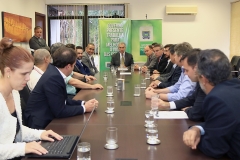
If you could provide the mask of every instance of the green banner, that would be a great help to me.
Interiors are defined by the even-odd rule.
[[[99,38],[100,58],[100,71],[103,71],[109,69],[109,65],[111,60],[111,55],[117,52],[118,52],[118,46],[119,42],[125,42],[126,44],[126,52],[127,52],[131,53],[131,21],[128,19],[121,19],[117,18],[119,19],[99,19]]]
[[[154,20],[133,20],[131,21],[132,27],[132,47],[132,53],[134,58],[134,62],[145,62],[147,58],[145,55],[144,51],[144,47],[147,45],[149,45],[155,42],[160,43],[162,43],[162,21],[161,19],[158,19]]]

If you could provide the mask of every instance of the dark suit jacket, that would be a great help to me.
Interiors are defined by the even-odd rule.
[[[162,88],[160,89],[164,88],[174,85],[178,80],[180,76],[182,71],[181,68],[182,67],[176,66],[169,76],[170,77],[166,77],[166,81],[160,83],[158,87],[156,88]]]
[[[119,67],[121,63],[120,57],[120,53],[118,52],[114,54],[113,53],[111,60],[111,66],[114,66]],[[133,58],[132,54],[125,52],[124,63],[126,67],[131,67],[131,64],[134,64]]]
[[[76,60],[76,63],[74,67],[74,71],[77,72],[78,72],[85,75],[91,75],[90,72],[89,68],[84,64],[79,62],[80,61]]]
[[[162,74],[166,74],[170,72],[173,66],[173,63],[170,61],[167,65],[165,69],[160,73]]]
[[[154,68],[149,71],[152,72],[154,71],[152,70],[156,70],[160,73],[162,73],[166,67],[166,66],[168,63],[168,57],[167,59],[164,53],[161,57],[157,58],[157,60]],[[160,58],[160,62],[159,60]]]
[[[98,71],[95,65],[95,63],[93,66],[88,55],[86,52],[83,52],[82,59],[82,63],[86,65],[89,69],[90,71],[90,73],[93,77],[97,72],[98,74]]]
[[[236,79],[231,79],[216,85],[205,98],[203,105],[203,113],[205,122],[201,124],[205,132],[205,134],[201,136],[200,142],[197,147],[199,149],[205,154],[211,157],[219,158],[226,154],[232,159],[240,160],[240,115],[239,117],[240,111],[240,97],[239,99],[240,91],[240,80]]]
[[[192,95],[182,99],[174,101],[175,104],[177,109],[180,110],[183,108],[187,107],[191,107],[187,109],[185,111],[187,114],[190,120],[197,121],[203,121],[204,119],[203,120],[202,104],[206,95],[202,90],[199,84],[197,82],[195,90]]]
[[[45,40],[42,38],[38,38],[34,36],[29,40],[29,45],[31,49],[37,50],[38,49],[48,49],[46,50],[50,51],[50,49],[47,45]]]
[[[49,64],[47,69],[39,80],[37,84],[31,93],[25,110],[25,114],[27,122],[27,126],[31,128],[39,129],[43,129],[55,118],[61,118],[73,116],[83,114],[84,111],[81,105],[82,101],[71,100],[67,98],[66,84],[63,78],[60,73],[55,66]]]

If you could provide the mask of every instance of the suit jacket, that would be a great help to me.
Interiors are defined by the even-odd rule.
[[[29,45],[31,49],[37,50],[38,49],[48,49],[46,50],[50,51],[50,49],[47,45],[45,40],[42,38],[38,38],[34,36],[29,40]]]
[[[162,88],[160,89],[164,88],[174,85],[178,80],[180,76],[182,71],[181,68],[182,67],[177,66],[174,68],[173,69],[171,73],[168,77],[165,77],[165,81],[161,81],[161,82],[158,86],[157,88]]]
[[[81,107],[82,101],[79,101],[68,99],[67,94],[66,88],[66,84],[62,76],[56,67],[50,64],[44,73],[39,80],[37,84],[31,93],[25,111],[25,115],[28,127],[38,129],[43,129],[55,118],[61,118],[73,116],[83,114],[84,111],[82,105]]]
[[[148,57],[147,58],[147,62],[142,66],[147,66],[149,70],[155,69],[154,68],[157,62],[157,59],[154,53],[153,53]]]
[[[95,65],[96,64],[92,65],[90,58],[86,52],[83,52],[82,59],[82,63],[86,65],[89,69],[90,71],[90,73],[93,77],[97,72],[98,74],[98,71]]]
[[[120,57],[120,53],[118,52],[114,54],[113,53],[111,60],[111,66],[115,66],[119,67],[121,63]],[[131,67],[132,64],[134,64],[133,58],[132,54],[125,52],[124,61],[125,66],[127,67]]]
[[[76,60],[76,63],[74,67],[74,71],[77,72],[78,72],[85,75],[90,75],[90,71],[88,67],[84,64],[80,62],[78,61],[80,60]]]
[[[171,61],[166,65],[165,69],[160,73],[162,74],[166,74],[170,72],[173,66],[173,63]]]
[[[157,59],[157,60],[154,68],[149,71],[152,72],[154,71],[152,70],[156,70],[160,73],[162,73],[166,67],[166,66],[168,63],[168,59],[165,55],[164,53],[161,57],[155,59]]]
[[[197,82],[195,90],[192,95],[182,99],[174,101],[175,104],[177,109],[180,110],[185,107],[191,107],[187,109],[185,111],[187,114],[190,120],[197,121],[203,121],[203,113],[202,104],[206,95],[201,88],[199,84]]]
[[[236,79],[232,79],[220,83],[215,86],[206,96],[202,106],[204,118],[205,122],[199,125],[204,129],[205,133],[201,137],[200,142],[197,147],[199,149],[205,154],[215,158],[219,158],[226,154],[232,159],[240,160],[240,115],[239,117],[240,109],[240,101],[239,97],[240,93],[240,80]]]

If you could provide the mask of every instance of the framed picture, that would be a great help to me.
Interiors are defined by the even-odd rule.
[[[27,17],[22,16],[9,13],[5,12],[2,12],[2,32],[3,37],[7,37],[11,38],[14,42],[28,42],[32,36],[32,19]]]

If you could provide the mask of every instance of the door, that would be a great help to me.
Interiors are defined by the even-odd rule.
[[[45,18],[45,14],[40,14],[42,13],[35,12],[35,26],[40,26],[42,29],[42,38],[46,40],[46,23],[44,22],[46,22]]]

